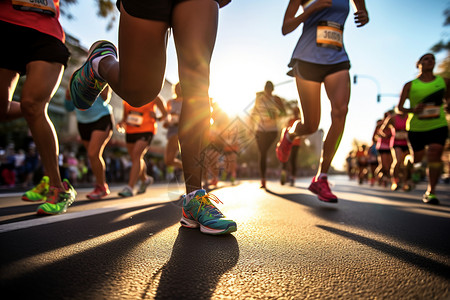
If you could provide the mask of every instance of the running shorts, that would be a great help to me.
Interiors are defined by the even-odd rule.
[[[142,133],[126,134],[126,143],[130,143],[133,144],[137,142],[138,141],[146,141],[149,146],[151,142],[154,135],[152,132],[144,132]]]
[[[187,0],[150,0],[152,1],[144,0],[117,0],[116,5],[120,12],[121,3],[125,11],[132,16],[138,18],[164,22],[171,23],[171,17],[173,9],[176,5],[184,1],[189,1]],[[217,2],[219,0],[214,0]]]
[[[0,30],[4,43],[0,48],[0,68],[16,71],[21,75],[25,75],[27,63],[40,60],[54,63],[61,63],[66,68],[70,53],[66,46],[58,39],[52,36],[45,34],[33,29],[13,24],[6,22],[0,21]]]
[[[105,115],[98,120],[94,122],[86,123],[82,123],[78,122],[78,128],[80,136],[83,141],[90,141],[91,139],[92,132],[96,130],[101,131],[108,131],[112,129],[113,128],[112,115]]]
[[[350,61],[345,61],[340,63],[328,65],[312,63],[304,61],[298,60],[296,59],[292,69],[287,73],[288,75],[298,77],[309,81],[320,82],[320,83],[324,81],[325,77],[336,72],[344,70],[350,70]]]
[[[439,144],[445,146],[446,140],[448,136],[448,128],[447,126],[441,127],[433,130],[421,132],[408,131],[408,138],[412,149],[415,153],[424,149],[426,145],[435,144]]]

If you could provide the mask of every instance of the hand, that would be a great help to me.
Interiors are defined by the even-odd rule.
[[[369,19],[368,14],[366,10],[360,10],[355,13],[354,12],[354,16],[355,24],[358,26],[356,27],[361,27],[368,23],[369,21]]]
[[[422,112],[425,106],[425,104],[423,103],[419,103],[418,105],[413,108],[413,112],[414,114],[418,114]]]

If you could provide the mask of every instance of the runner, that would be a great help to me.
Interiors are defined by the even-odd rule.
[[[280,98],[271,94],[274,90],[274,86],[271,81],[267,81],[263,92],[257,92],[255,102],[251,115],[252,119],[256,121],[256,139],[260,156],[260,166],[261,188],[266,188],[266,174],[267,154],[270,147],[276,139],[278,132],[278,121],[279,117],[286,114],[284,106]]]
[[[130,105],[125,101],[123,101],[123,119],[117,126],[119,131],[125,131],[127,148],[132,163],[130,171],[128,185],[122,189],[118,194],[122,197],[130,197],[134,195],[134,187],[140,178],[141,184],[136,194],[141,194],[145,193],[148,186],[153,183],[154,179],[147,175],[147,166],[144,157],[157,130],[156,117],[156,109],[157,107],[163,116],[157,119],[166,119],[167,113],[164,103],[159,96],[154,100],[147,104],[137,108]]]
[[[384,122],[390,118],[392,111],[388,111],[384,113],[384,118],[378,122],[375,130],[374,137],[376,141],[376,148],[378,155],[378,166],[375,172],[377,174],[379,185],[385,186],[386,188],[390,181],[390,170],[393,160],[391,153],[390,146],[390,142],[393,135],[393,129],[389,127],[386,127],[380,130]]]
[[[106,182],[105,167],[105,162],[103,158],[103,152],[113,133],[113,122],[112,107],[109,103],[112,94],[112,90],[107,86],[93,104],[91,108],[87,110],[80,110],[75,108],[70,98],[70,94],[68,88],[66,91],[66,97],[65,106],[67,111],[75,111],[78,123],[78,130],[83,144],[87,152],[91,168],[96,180],[95,188],[91,193],[87,194],[87,198],[93,200],[98,200],[110,194],[109,186]]]
[[[288,74],[295,77],[301,105],[303,119],[294,123],[290,130],[284,129],[276,150],[278,159],[282,162],[287,161],[292,147],[292,141],[295,137],[312,134],[317,131],[320,121],[321,110],[320,105],[321,83],[323,82],[331,103],[331,125],[324,141],[320,163],[316,176],[312,180],[309,190],[318,195],[319,200],[327,202],[337,202],[338,198],[330,190],[327,178],[327,173],[342,138],[350,95],[350,80],[349,75],[350,63],[343,44],[343,28],[349,12],[349,0],[317,0],[313,1],[299,0],[290,0],[283,20],[282,33],[285,35],[295,30],[300,24],[304,23],[303,32],[298,42],[289,65],[292,69]],[[364,0],[353,0],[356,7],[355,22],[359,28],[369,22]],[[301,5],[304,11],[297,15]]]
[[[76,196],[76,192],[67,179],[61,180],[58,163],[59,145],[56,133],[52,123],[47,114],[48,104],[59,86],[65,68],[70,54],[64,43],[65,39],[65,34],[59,22],[59,0],[47,1],[32,4],[31,1],[15,1],[14,6],[10,0],[0,1],[0,38],[5,42],[0,51],[0,80],[2,88],[0,102],[0,119],[7,121],[23,116],[26,120],[41,158],[42,164],[46,175],[37,186],[25,193],[21,198],[25,201],[47,201],[36,209],[38,214],[52,215],[66,212],[67,208],[72,204]],[[20,103],[11,100],[19,78],[22,74],[26,76],[20,97]]]
[[[391,137],[389,142],[389,146],[392,158],[392,163],[390,168],[391,186],[391,190],[394,191],[399,189],[401,185],[400,180],[404,185],[404,189],[409,190],[408,185],[404,181],[406,178],[405,168],[402,167],[406,156],[409,152],[407,135],[406,124],[408,117],[407,113],[397,112],[386,119],[380,128],[380,132],[384,132],[386,128],[390,128],[393,133]]]
[[[406,126],[408,133],[412,157],[407,161],[410,163],[419,163],[426,155],[428,182],[427,189],[422,199],[424,203],[431,204],[439,204],[439,200],[436,196],[436,186],[439,180],[443,168],[442,155],[445,143],[448,136],[448,127],[446,119],[446,112],[444,108],[450,113],[450,79],[442,77],[433,73],[435,65],[435,58],[433,54],[427,53],[422,56],[417,63],[419,73],[417,78],[405,84],[402,91],[397,108],[398,110],[408,114],[408,120]],[[403,107],[407,98],[410,103],[410,108]]]

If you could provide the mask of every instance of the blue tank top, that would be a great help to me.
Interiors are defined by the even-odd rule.
[[[327,65],[350,61],[343,45],[343,30],[345,22],[349,13],[349,0],[333,0],[331,7],[319,11],[313,14],[305,21],[302,34],[294,50],[291,62],[289,66],[293,67],[293,60],[295,59],[313,63]]]
[[[94,102],[92,106],[88,110],[83,110],[75,109],[72,101],[65,100],[65,106],[68,111],[72,111],[75,110],[77,121],[84,124],[90,123],[94,122],[107,115],[112,114],[112,106],[104,101],[100,95]]]

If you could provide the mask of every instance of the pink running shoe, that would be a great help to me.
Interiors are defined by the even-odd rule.
[[[110,191],[108,185],[105,183],[103,186],[98,184],[95,187],[94,191],[93,191],[86,196],[88,199],[93,200],[98,200],[110,194]]]
[[[292,141],[289,141],[287,137],[288,133],[288,128],[284,128],[282,131],[280,140],[277,144],[276,151],[277,157],[280,162],[284,163],[288,161],[292,147]]]
[[[312,192],[317,195],[319,200],[330,203],[336,203],[338,202],[338,198],[331,192],[326,176],[324,176],[316,181],[316,177],[313,178],[311,183],[308,189]]]

